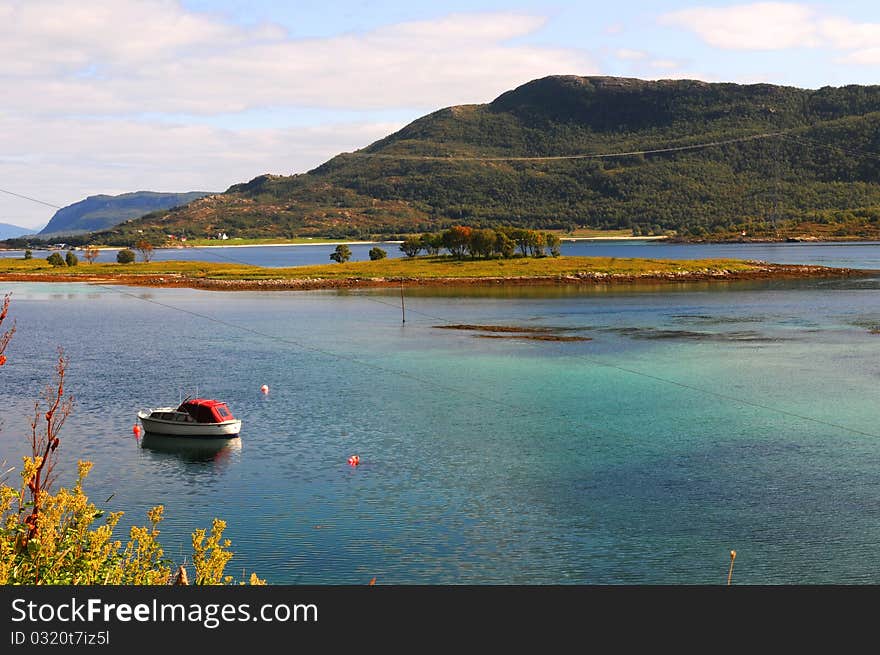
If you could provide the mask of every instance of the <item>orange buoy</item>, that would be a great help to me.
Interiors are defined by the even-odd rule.
[[[263,384],[260,389],[263,394],[268,394],[269,390],[269,389],[268,385],[264,384]]]
[[[354,466],[358,466],[360,462],[360,459],[358,455],[353,455],[348,458],[348,461],[349,465]]]
[[[139,425],[135,424],[132,429],[133,433],[136,437],[140,435],[141,431],[141,429]]]

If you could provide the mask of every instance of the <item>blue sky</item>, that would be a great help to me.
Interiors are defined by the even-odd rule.
[[[634,2],[509,2],[478,0],[437,3],[392,1],[298,2],[219,0],[0,0],[0,77],[6,92],[0,110],[0,188],[63,206],[99,192],[113,194],[144,189],[164,191],[219,190],[266,172],[288,174],[306,171],[339,152],[360,148],[430,111],[455,104],[488,102],[504,91],[541,76],[554,74],[617,75],[647,79],[686,78],[744,83],[765,82],[810,88],[877,83],[880,76],[880,9],[874,2],[718,2],[713,0]],[[39,229],[52,215],[53,209],[0,193],[0,221]]]

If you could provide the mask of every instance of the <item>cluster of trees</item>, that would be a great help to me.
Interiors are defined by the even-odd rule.
[[[513,227],[485,228],[473,228],[468,226],[456,225],[444,231],[435,233],[425,233],[420,236],[413,235],[405,238],[399,249],[408,257],[414,257],[424,250],[427,255],[438,255],[442,249],[447,250],[454,258],[461,259],[467,256],[474,258],[484,258],[497,257],[510,258],[518,253],[522,256],[541,257],[548,255],[556,257],[561,254],[561,238],[553,233]]]
[[[46,258],[48,263],[55,267],[67,266],[72,267],[78,265],[78,259],[73,251],[68,251],[63,258],[59,252],[53,252]]]

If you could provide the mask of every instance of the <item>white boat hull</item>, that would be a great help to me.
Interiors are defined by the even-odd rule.
[[[240,432],[242,420],[237,419],[216,423],[185,422],[152,418],[147,412],[139,412],[138,416],[146,433],[161,435],[206,438],[229,438],[236,437]]]

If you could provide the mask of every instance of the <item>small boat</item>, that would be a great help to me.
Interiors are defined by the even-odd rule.
[[[232,438],[237,436],[241,427],[241,420],[234,417],[225,403],[213,399],[195,398],[184,400],[178,407],[164,407],[138,412],[138,417],[143,425],[145,433],[152,434],[186,437],[213,438]]]

